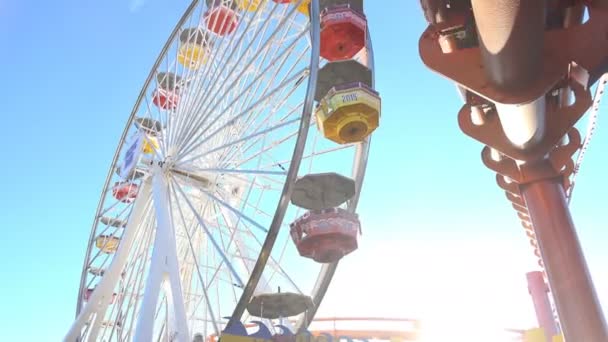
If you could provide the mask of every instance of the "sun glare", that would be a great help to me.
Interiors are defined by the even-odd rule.
[[[456,316],[452,319],[445,318],[427,319],[421,323],[421,329],[418,342],[443,342],[447,341],[454,342],[501,342],[514,341],[515,336],[509,333],[501,327],[498,327],[494,324],[478,319],[474,321],[463,324],[462,319],[466,313],[463,313],[459,320]]]

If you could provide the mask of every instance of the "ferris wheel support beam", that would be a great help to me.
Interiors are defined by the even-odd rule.
[[[157,224],[156,231],[149,272],[144,291],[144,295],[135,331],[134,341],[153,341],[153,335],[156,310],[161,288],[165,290],[169,305],[168,310],[169,321],[168,334],[171,338],[177,337],[177,341],[187,342],[190,336],[188,331],[187,318],[183,297],[179,271],[179,266],[175,236],[169,205],[168,185],[163,167],[157,162],[152,167],[152,192]]]
[[[126,263],[136,236],[136,232],[144,216],[150,195],[151,186],[149,178],[142,182],[138,195],[133,205],[133,209],[121,238],[121,242],[115,254],[111,264],[105,272],[104,276],[94,290],[87,303],[74,322],[64,339],[65,342],[73,342],[79,340],[83,328],[87,323],[91,324],[90,319],[95,314],[95,320],[92,333],[94,333],[95,327],[100,325],[108,305],[113,295],[114,290]],[[88,340],[95,340],[96,336],[89,335]]]

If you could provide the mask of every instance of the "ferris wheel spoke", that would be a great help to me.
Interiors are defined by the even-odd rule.
[[[257,206],[251,203],[249,203],[245,201],[243,201],[245,209],[247,208],[251,208],[254,212],[254,213],[263,215],[264,216],[267,218],[272,219],[272,218],[274,215],[267,212],[261,209]],[[240,197],[235,197],[236,200],[242,200],[242,198]]]
[[[263,46],[251,54],[255,57],[246,63],[242,63],[242,71],[235,76],[233,81],[223,89],[232,89],[234,86],[236,81],[242,78],[243,75],[255,60],[257,55],[266,48],[269,43],[271,42],[273,37],[278,33],[280,29],[285,27],[285,23],[289,17],[287,16],[276,25],[276,29],[269,35],[267,42]],[[193,106],[193,110],[192,114],[207,112],[209,107],[203,109],[203,106],[208,99],[215,99],[223,97],[219,93],[219,88],[214,88],[219,78],[219,74],[215,78],[210,88],[202,98],[200,102]],[[260,35],[261,31],[270,26],[271,20],[264,21],[263,27],[257,29],[254,35],[261,37],[265,34]],[[192,125],[187,125],[192,127],[203,126],[197,122],[203,120],[205,120],[204,117],[196,118],[193,117]],[[237,68],[232,68],[229,73],[224,78],[229,81]],[[254,41],[252,39],[244,50],[245,51],[252,51],[251,47]],[[233,49],[230,55],[226,61],[230,60],[237,50]],[[183,140],[178,145],[178,149],[181,149],[183,145]],[[223,71],[225,69],[218,68],[218,70]],[[182,131],[188,129],[184,126]],[[242,40],[246,35],[241,35]],[[295,12],[292,8],[291,13]],[[261,74],[265,73],[266,71],[259,73]],[[186,134],[185,136],[190,136],[190,134]],[[239,65],[241,62],[239,57]],[[191,134],[195,132],[191,130]]]
[[[173,196],[176,204],[180,212],[180,216],[182,219],[182,227],[185,233],[185,236],[181,238],[182,257],[184,268],[184,273],[183,278],[186,279],[185,284],[191,284],[194,274],[193,270],[198,257],[197,251],[200,251],[203,240],[202,232],[198,228],[197,222],[194,220],[190,220],[189,227],[181,210],[181,205],[175,195],[174,185],[171,184]],[[206,211],[209,203],[205,203],[202,210]],[[202,266],[207,268],[207,265]],[[187,306],[188,310],[191,307]]]
[[[219,222],[219,217],[217,217],[218,223],[217,222],[218,227],[223,225],[228,229],[229,233],[229,242],[226,244],[222,235],[222,231],[220,229],[220,240],[225,250],[229,250],[230,246],[235,240],[235,235],[237,234],[238,230],[236,226],[224,220],[224,223]],[[220,264],[215,271],[209,278],[209,283],[208,287],[212,286],[215,279],[221,280],[221,277],[218,277],[222,268],[223,261],[220,261]],[[228,284],[237,285],[231,273],[230,272],[226,272],[229,278]],[[242,247],[235,243],[235,247],[237,251],[237,254],[242,253],[241,249]],[[231,286],[234,297],[236,302],[236,294],[235,290],[233,286]],[[244,265],[245,269],[249,269],[248,265],[245,262]],[[219,208],[219,204],[214,203],[215,208]],[[223,235],[227,235],[227,233],[223,233]],[[242,288],[242,285],[238,286]],[[248,273],[249,276],[249,270]]]
[[[206,168],[197,168],[192,167],[183,170],[181,169],[176,169],[180,173],[194,174],[201,173],[208,173],[210,172],[222,174],[231,174],[254,175],[261,175],[280,176],[284,176],[288,173],[285,171],[279,171],[257,170],[233,169]]]
[[[269,98],[267,102],[267,107],[272,108],[269,115],[252,131],[257,132],[271,118],[279,108],[285,104],[287,100],[297,88],[298,82],[305,76],[303,75],[298,79],[297,79],[294,87],[290,88],[290,93],[284,96],[284,92],[287,88],[285,87],[281,88],[281,95]],[[261,81],[257,83],[256,89],[247,93],[246,96],[242,96],[243,92],[242,90],[234,91],[236,98],[241,99],[241,106],[234,106],[230,112],[234,112],[238,108],[246,107],[250,105],[252,100],[255,98],[254,94],[260,94],[260,98],[264,96],[273,83],[272,81],[265,82]],[[308,49],[305,49],[292,64],[292,66],[285,73],[283,80],[293,73],[294,70],[304,56]],[[271,80],[275,79],[287,60],[287,58],[283,58],[280,65],[275,68],[275,72],[273,74],[269,74],[269,79]],[[249,117],[245,118],[245,122],[241,127],[250,127],[253,123],[255,117],[252,110]],[[260,92],[260,87],[266,82],[266,86]],[[270,103],[274,99],[282,99],[275,102],[277,103]],[[282,84],[282,80],[278,82]]]
[[[244,39],[247,33],[251,32],[250,28],[252,23],[255,23],[255,20],[240,20],[238,24],[237,31],[243,27],[243,23],[247,23],[244,29],[245,34],[240,35],[238,40],[232,45],[229,44],[234,41],[215,35],[211,35],[211,37],[216,37],[212,43],[216,51],[211,55],[209,63],[206,63],[202,72],[200,71],[198,80],[201,81],[206,80],[214,86],[221,74],[221,69],[217,67],[216,62],[216,58],[220,60],[225,60],[226,53],[230,53],[228,60],[238,51],[242,51],[243,44],[246,40]],[[191,98],[196,98],[201,99],[201,94],[205,94],[209,89],[200,84],[195,88],[200,89]],[[254,18],[261,14],[261,6],[255,11]],[[214,74],[210,75],[211,70],[214,65],[216,66],[213,70]],[[216,44],[219,39],[220,44]],[[220,51],[222,52],[220,57]]]
[[[250,275],[252,273],[256,263],[255,261],[252,262],[254,255],[259,254],[259,250],[263,249],[263,245],[257,238],[251,229],[247,229],[247,236],[242,237],[239,235],[235,236],[235,242],[237,246],[237,251],[238,255],[234,255],[242,261],[243,265]],[[240,217],[232,212],[226,213],[226,208],[217,206],[221,212],[225,222],[230,222],[230,226],[236,227],[241,221],[246,228],[249,228],[247,224],[242,221]],[[263,292],[271,291],[270,284],[265,278],[263,273],[260,280],[262,285],[257,287],[258,291]],[[260,248],[256,248],[248,246],[243,242],[249,237],[254,239],[254,240]],[[270,320],[262,319],[271,330],[274,330],[274,325]],[[232,219],[231,216],[235,216],[236,222]],[[271,255],[270,259],[274,260]]]
[[[235,285],[242,289],[242,285],[238,285],[235,281],[233,277],[231,276],[230,272],[226,272],[228,277],[227,279],[222,279],[220,273],[221,275],[222,267],[225,261],[221,260],[220,259],[218,266],[214,268],[210,267],[208,268],[214,272],[212,274],[208,276],[209,281],[207,287],[207,291],[216,281],[218,282],[221,280],[225,281],[228,285],[229,284]],[[234,237],[234,233],[232,233],[230,237],[232,239],[229,243],[230,245]],[[233,286],[233,296],[236,296],[235,290]]]
[[[188,68],[184,66],[181,67],[182,73],[178,72],[179,64],[175,61],[178,61],[180,55],[179,40],[175,40],[174,44],[175,46],[173,55],[171,54],[173,61],[174,68],[173,71],[175,75],[182,75],[183,84],[197,88],[199,87],[198,81],[201,79],[194,77],[201,72],[192,68]],[[167,119],[167,127],[168,129],[166,143],[166,149],[167,151],[173,140],[173,136],[175,131],[175,127],[179,126],[182,118],[183,118],[182,109],[187,107],[191,97],[189,92],[186,92],[186,96],[182,100],[183,103],[177,107],[173,114],[175,115],[169,115]],[[200,8],[198,17],[193,13],[189,16],[187,27],[197,27],[201,21],[204,12],[202,6]],[[166,54],[165,60],[169,63],[169,54]],[[183,29],[179,29],[179,35],[183,34]],[[209,63],[203,67],[207,68],[212,63]],[[210,58],[213,62],[214,55]],[[197,22],[195,26],[193,22]],[[194,78],[194,82],[190,81]],[[195,21],[194,18],[198,18]],[[171,70],[169,67],[167,70]]]
[[[238,299],[238,295],[236,290],[236,286],[231,286],[237,283],[234,281],[236,280],[230,272],[226,272],[228,277],[229,282],[227,283],[230,287],[232,296],[235,303]],[[231,234],[230,236],[230,240],[227,245],[224,241],[223,235],[220,230],[220,240],[226,251],[228,251],[229,247],[228,246],[232,244],[234,240],[235,236],[235,234]],[[243,275],[248,278],[250,273],[248,271]],[[238,251],[238,246],[239,245],[235,244],[235,247]],[[237,287],[240,289],[242,289],[243,285]],[[218,279],[218,287],[219,285],[219,277]],[[221,267],[221,262],[219,267],[217,268]]]
[[[315,157],[326,154],[343,150],[349,149],[353,149],[357,147],[357,144],[346,144],[335,147],[326,149],[320,151],[312,152],[302,157],[302,160],[307,160],[312,161]],[[289,160],[280,160],[282,161],[275,162],[268,164],[264,165],[259,169],[264,170],[270,169],[289,162]]]
[[[283,65],[288,56],[287,53],[293,51],[296,45],[300,41],[294,40],[282,50],[282,52],[275,57],[266,67],[259,71],[257,76],[239,93],[242,93],[250,89],[260,81],[272,68],[276,68],[277,65]],[[201,108],[197,110],[203,110],[203,113],[209,113],[206,115],[200,116],[200,119],[195,122],[188,130],[185,134],[186,138],[177,149],[180,150],[187,149],[189,144],[197,139],[192,139],[192,137],[200,127],[202,127],[210,116],[210,114],[216,111],[217,101],[216,102],[211,102],[203,109]],[[226,108],[222,108],[224,112],[230,109],[236,102],[237,104],[240,96],[235,96],[235,97]],[[226,89],[231,89],[235,85],[233,81]],[[209,108],[213,103],[216,103],[212,110]],[[302,36],[305,34],[305,30],[299,34]],[[252,59],[248,66],[252,63],[256,59]],[[241,77],[242,73],[238,76]],[[213,121],[216,122],[217,118]],[[256,101],[259,103],[262,101]]]
[[[246,236],[256,242],[256,247],[262,248],[263,244],[257,237],[253,232],[247,223],[240,221],[240,217],[237,216],[232,213],[226,213],[226,210],[223,208],[218,208],[220,209],[225,220],[228,221],[229,219],[226,215],[232,215],[236,216],[237,222],[242,222],[244,226],[248,228],[246,231],[248,236]],[[276,268],[276,272],[280,272],[296,290],[300,293],[302,292],[297,285],[293,280],[285,271],[280,265],[281,259],[277,260],[271,255],[269,258],[270,264]],[[247,253],[245,254],[241,254],[241,258],[248,261],[249,268],[252,269],[256,259],[250,256],[251,254]],[[244,245],[240,248],[247,249],[252,251],[256,251],[259,249]],[[263,287],[268,287],[270,284],[270,279],[268,279]],[[256,211],[264,213],[257,206],[251,205],[254,206]],[[238,245],[239,242],[245,241],[241,238],[236,240]],[[272,277],[273,273],[269,276]]]
[[[199,285],[203,291],[204,289],[206,293],[206,297],[205,303],[211,306],[212,302],[209,298],[209,293],[207,283],[208,285],[212,281],[208,280],[206,285],[206,283],[202,281],[202,269],[206,272],[210,269],[216,269],[209,264],[209,260],[207,257],[207,263],[202,267],[199,263],[196,267],[197,271],[201,276],[201,283],[196,283],[198,289]],[[198,248],[195,248],[196,251],[194,253],[197,257],[201,256],[205,254],[201,249],[201,247],[206,247],[203,245],[199,245]],[[202,234],[202,230],[196,230],[192,232]],[[194,309],[191,315],[196,315],[196,309]],[[216,311],[210,307],[205,309],[207,310],[211,309],[214,313]],[[215,253],[213,247],[209,252]],[[194,228],[194,229],[199,228],[197,224]],[[199,258],[203,261],[205,259]],[[209,243],[208,239],[205,240]]]
[[[242,100],[240,108],[249,106],[255,97],[253,96],[259,93],[259,97],[263,96],[274,83],[281,83],[291,75],[305,56],[309,49],[306,46],[291,63],[291,67],[287,69],[281,79],[277,79],[278,75],[285,65],[288,59],[282,57],[280,65],[277,66],[273,74],[267,73],[269,81],[263,82],[256,82],[256,89],[245,94],[249,96],[242,96],[243,92],[242,88],[234,91],[236,97]],[[291,89],[292,93],[304,80],[305,74],[303,74],[295,81],[294,85]],[[276,97],[284,99],[278,103],[282,106],[289,96],[283,95]],[[276,104],[271,105],[269,102],[268,107],[277,108],[280,106]],[[245,127],[249,126],[251,122],[249,117],[244,126]],[[291,52],[295,49],[295,45],[286,51]],[[280,89],[282,93],[288,88],[284,87]],[[262,84],[267,84],[261,91],[260,89]]]
[[[263,225],[259,223],[245,214],[228,203],[222,200],[216,196],[205,190],[202,190],[202,192],[212,199],[226,208],[242,219],[250,223],[257,228],[266,234],[268,232],[267,228]]]
[[[228,127],[233,125],[248,113],[250,113],[248,117],[244,119],[250,122],[253,117],[254,110],[258,108],[262,105],[268,106],[272,100],[278,98],[277,93],[286,89],[286,86],[301,78],[308,73],[305,69],[295,73],[292,77],[288,77],[290,74],[285,75],[284,80],[276,87],[269,91],[272,82],[268,82],[264,90],[260,95],[258,100],[253,104],[249,104],[248,108],[233,116],[227,115],[224,125],[217,129],[211,134],[207,135],[201,142],[203,135],[218,121],[218,117],[195,137],[190,141],[199,141],[195,144],[189,143],[186,145],[190,147],[181,154],[187,155],[205,143],[209,139]],[[223,112],[234,113],[239,106],[234,106],[242,96],[238,95],[235,99],[227,105]],[[277,100],[279,104],[275,104],[269,107],[273,108],[268,115],[269,120],[280,106],[278,106],[288,100],[285,96],[281,100]],[[289,96],[296,90],[296,87],[292,87]],[[243,127],[249,126],[247,123]],[[259,86],[262,83],[258,82]],[[262,79],[258,76],[260,80]]]
[[[288,173],[284,171],[277,171],[257,170],[235,169],[212,168],[198,168],[197,171],[208,172],[218,173],[223,174],[229,174],[233,173],[240,174],[248,174],[263,175],[284,176]]]
[[[276,96],[277,92],[291,84],[309,72],[305,68],[295,73],[290,77],[287,78],[277,86],[271,90],[268,91],[257,99],[258,100],[228,120],[218,129],[214,130],[214,135],[229,125],[235,123],[239,119],[243,117],[259,106],[266,103],[268,99]],[[217,123],[221,116],[217,116],[212,122],[203,129],[199,129],[206,121],[202,121],[198,126],[193,126],[192,131],[201,131],[198,135],[189,137],[184,145],[187,150],[180,149],[178,160],[179,160],[181,156],[186,155],[192,150],[191,144],[196,141],[197,141]],[[222,110],[227,111],[233,107],[237,103],[238,98],[232,101]],[[195,148],[201,145],[195,143],[194,148]],[[261,78],[262,72],[257,78]],[[266,68],[268,69],[273,65],[270,65]]]
[[[254,146],[267,139],[269,133],[279,128],[287,127],[289,123],[295,123],[300,121],[299,119],[295,119],[287,121],[283,121],[290,116],[292,112],[277,122],[281,122],[273,127],[272,127],[261,132],[257,132],[261,125],[253,131],[258,133],[255,133],[246,138],[235,143],[231,143],[228,150],[219,159],[219,165],[226,166],[235,162],[237,153],[240,155],[244,155]],[[297,127],[294,132],[283,138],[281,138],[271,144],[267,147],[262,147],[260,152],[253,155],[243,161],[241,161],[239,165],[243,165],[245,163],[254,159],[264,153],[278,147],[283,143],[294,137],[299,133]],[[196,161],[192,158],[187,161]]]
[[[255,79],[252,81],[249,80],[250,73],[247,77],[243,77],[240,85],[231,90],[231,94],[241,99],[242,106],[245,106],[252,101],[254,97],[253,95],[259,93],[259,90],[263,82],[259,82]],[[267,45],[262,49],[258,49],[262,42],[261,35],[260,38],[258,48],[251,51],[259,51],[256,53],[252,53],[253,60],[259,59],[259,56],[262,55],[262,59],[260,60],[259,65],[263,65],[269,57],[273,56],[269,54],[271,46]],[[264,73],[265,77],[267,75],[271,80],[276,78],[280,70],[282,70],[288,59],[286,58],[281,58],[280,64],[276,64],[274,73]],[[287,26],[281,39],[280,38],[281,43],[277,42],[274,44],[278,46],[287,45],[288,40],[285,39],[292,26],[295,21],[290,21],[288,26]],[[257,84],[255,90],[248,92],[247,96],[242,96],[244,87],[250,82]],[[306,50],[301,55],[292,62],[292,66],[284,74],[290,74],[301,59]],[[285,50],[288,52],[293,52],[295,45]],[[250,68],[259,69],[259,67],[251,65]],[[298,37],[294,37],[293,41],[297,41]],[[269,87],[271,82],[265,82],[268,83],[267,88]]]
[[[279,103],[268,107],[272,108],[266,118],[253,129],[251,127],[255,121],[256,117],[252,115],[245,120],[245,124],[240,131],[243,132],[254,132],[246,139],[240,138],[239,143],[257,137],[254,141],[258,141],[266,135],[276,129],[284,127],[288,123],[294,123],[300,120],[298,118],[286,121],[295,111],[291,111],[285,116],[276,121],[276,125],[260,132],[263,127],[270,124],[269,122],[277,112],[277,109],[287,101],[287,95]],[[235,145],[231,144],[232,149],[226,153],[222,160],[226,160],[239,147],[244,144]],[[296,90],[296,87],[292,87],[289,96]],[[227,141],[231,136],[230,134],[225,134]],[[287,88],[283,87],[281,92]],[[269,98],[267,102],[274,98]],[[196,158],[190,158],[191,161]],[[265,89],[264,94],[266,93],[267,89]],[[258,113],[261,114],[262,110]]]
[[[203,68],[203,70],[195,73],[193,87],[198,90],[195,92],[186,93],[184,101],[184,105],[178,108],[177,114],[179,119],[174,126],[170,140],[170,144],[179,144],[177,137],[184,128],[192,124],[196,116],[192,111],[194,105],[196,100],[200,100],[206,93],[210,91],[208,82],[206,87],[204,82],[210,80],[209,74],[212,70],[216,72],[221,69],[217,65],[216,59],[219,54],[218,52],[211,54],[210,59]],[[227,40],[222,38],[218,48],[221,49],[221,48]],[[216,38],[215,40],[210,42],[213,46],[217,46],[217,40],[221,40]],[[230,49],[225,48],[224,53]]]
[[[188,159],[183,162],[185,163],[190,162],[223,150],[231,147],[235,145],[243,143],[243,142],[256,137],[267,134],[271,132],[285,127],[293,124],[299,122],[299,117],[276,125],[268,128],[261,131],[258,131],[250,135],[232,141],[223,145],[204,152]]]
[[[263,174],[259,174],[255,176],[256,179],[268,181],[269,183],[273,183],[278,185],[282,184],[282,181],[279,179],[273,178]],[[269,189],[269,187],[264,187],[264,189]]]
[[[197,260],[196,250],[193,244],[191,236],[187,229],[185,229],[187,235],[189,247],[193,257],[192,259],[196,269],[196,273],[200,282],[205,300],[207,304],[207,310],[209,310],[211,317],[215,317],[213,308],[210,301],[208,293],[205,287],[205,283]],[[175,189],[177,183],[172,181],[171,185],[171,189],[176,200],[175,202],[176,204],[177,210],[184,226],[186,228],[187,225],[179,200],[177,200],[177,193]],[[215,332],[219,337],[220,330],[218,324],[214,320],[213,327]],[[190,207],[192,211],[195,212],[194,208]],[[198,223],[202,225],[204,223],[200,222]],[[207,238],[212,239],[212,237],[210,236]]]
[[[215,249],[219,254],[237,280],[239,285],[243,287],[243,282],[234,268],[227,258],[223,251],[213,237],[210,232],[207,226],[192,203],[188,198],[179,184],[174,179],[172,182],[179,193],[187,204],[190,209],[194,215],[199,224],[205,232],[208,238],[212,243]]]
[[[278,260],[271,256],[269,259],[269,267],[274,268],[274,272],[270,273],[269,278],[264,281],[262,288],[266,288],[269,289],[273,279],[272,278],[277,274],[281,274],[284,279],[299,293],[303,293],[303,292],[292,278],[284,269],[281,265],[281,258]],[[255,239],[255,242],[261,247],[263,246],[262,242],[253,235],[249,236]],[[254,266],[256,259],[251,257],[246,259]],[[287,244],[285,244],[281,254],[282,256],[286,248]],[[256,249],[251,248],[252,252]],[[242,259],[246,257],[241,256]]]
[[[240,155],[246,155],[252,147],[256,146],[259,143],[264,139],[268,138],[265,134],[257,137],[252,141],[233,146],[230,150],[225,153],[224,157],[221,158],[221,164],[226,164],[226,163],[235,159],[235,154],[240,151]],[[261,149],[262,152],[258,152],[244,161],[245,162],[253,159],[257,156],[262,153],[278,146],[292,138],[298,135],[298,129],[297,129],[287,136],[279,139],[268,146]],[[301,104],[291,110],[284,116],[279,119],[278,122],[284,122],[288,119],[293,115],[297,113],[303,103],[299,103]],[[253,132],[257,132],[260,127],[259,125]],[[246,128],[250,125],[245,125]]]
[[[199,74],[196,80],[202,82],[207,81],[206,86],[199,84],[197,93],[190,94],[183,112],[185,114],[191,114],[189,115],[182,115],[183,119],[177,127],[176,126],[177,137],[179,137],[185,129],[195,123],[198,116],[194,114],[200,111],[194,111],[193,109],[203,104],[207,100],[209,92],[212,92],[218,81],[223,80],[222,75],[223,67],[222,69],[214,59],[211,63],[207,63],[208,68],[206,68],[206,72]],[[181,145],[182,141],[178,138],[174,138],[172,142],[179,146]],[[224,54],[228,51],[234,53],[237,49],[226,48],[223,50]],[[220,53],[216,53],[210,58],[215,59]],[[213,76],[209,77],[209,72],[213,71]],[[223,39],[222,41],[222,45],[227,40]]]
[[[224,208],[217,204],[216,204],[216,210],[219,210],[224,221],[226,226],[231,232],[231,238],[233,239],[235,246],[235,252],[231,255],[237,260],[241,261],[243,267],[246,271],[248,276],[250,275],[253,268],[253,265],[247,262],[246,258],[244,258],[244,255],[249,255],[248,250],[252,249],[244,244],[239,234],[237,234],[236,227],[239,223],[235,224],[226,217],[224,212]]]
[[[230,164],[230,161],[234,161],[235,167],[241,166],[251,161],[264,155],[273,149],[278,147],[287,142],[291,139],[296,138],[298,134],[298,131],[296,131],[274,142],[268,146],[262,148],[258,151],[253,154],[242,160],[236,160],[236,158],[231,159],[227,159],[223,164]],[[255,141],[243,149],[243,154],[245,153],[255,146],[260,141]],[[290,159],[285,162],[289,163]]]
[[[239,227],[240,217],[238,219],[236,223],[235,223],[227,218],[224,212],[224,208],[220,205],[218,203],[214,203],[215,207],[215,210],[220,212],[217,218],[219,225],[219,218],[221,217],[224,223],[223,224],[227,229],[230,234],[230,245],[234,242],[235,248],[235,256],[243,255],[245,246],[240,243],[239,234],[246,234],[251,233],[246,226],[242,229],[237,228]],[[247,275],[250,275],[252,267],[248,263],[243,263],[244,268],[247,272]]]
[[[267,280],[267,286],[269,287],[272,282],[277,274],[281,274],[295,290],[297,293],[304,294],[304,293],[297,284],[287,272],[281,266],[282,261],[290,241],[289,237],[287,237],[283,246],[278,260],[271,259],[271,267],[274,263],[274,267],[278,268],[278,270],[272,273]]]
[[[270,121],[278,112],[281,107],[285,105],[290,96],[294,93],[298,86],[293,86],[290,88],[283,86],[275,87],[273,90],[269,91],[268,90],[272,83],[268,82],[266,87],[260,94],[260,98],[264,100],[262,103],[267,108],[271,108],[268,114],[255,128],[250,130],[245,128],[254,126],[255,120],[259,117],[254,115],[257,112],[252,109],[257,109],[261,106],[251,107],[251,101],[247,101],[247,106],[243,105],[242,107],[250,108],[250,115],[243,120],[241,132],[240,130],[237,135],[243,134],[246,130],[254,133],[259,132],[263,127],[272,125]],[[297,110],[291,110],[284,116],[277,120],[275,124],[285,122]],[[291,73],[291,69],[279,83],[279,85],[287,85],[291,82],[285,82],[285,80],[291,80],[294,78],[288,78]],[[299,75],[298,79],[302,79],[309,72],[305,69],[297,72],[295,75]],[[257,111],[258,115],[262,115],[263,111]],[[289,88],[288,94],[283,93]],[[267,94],[273,94],[273,96],[267,97]],[[237,107],[235,107],[231,112],[235,111]],[[226,138],[230,138],[230,135],[226,135]],[[280,92],[278,96],[276,94],[279,90]],[[233,119],[228,122],[237,121]]]
[[[181,73],[178,71],[179,67],[178,61],[180,52],[179,47],[175,46],[177,42],[176,40],[170,49],[174,50],[173,54],[167,53],[164,58],[165,62],[165,70],[168,72],[173,72],[173,75],[181,75],[181,82],[180,86],[186,85],[196,72],[195,70],[183,67]],[[174,109],[165,109],[166,120],[165,121],[167,129],[164,135],[163,144],[165,152],[165,155],[167,155],[171,139],[171,134],[173,130],[175,117],[179,115],[179,111],[182,106],[178,106]],[[189,25],[187,26],[191,27],[196,16],[193,12],[188,18]],[[160,87],[158,76],[159,73],[157,69],[156,76],[156,90]],[[202,8],[200,8],[197,22],[200,22],[203,12]],[[169,56],[172,56],[171,62]]]
[[[193,220],[186,220],[185,216],[182,209],[181,203],[176,198],[176,207],[179,212],[179,216],[183,218],[181,227],[185,229],[186,237],[182,238],[182,253],[183,257],[182,268],[183,270],[182,275],[184,287],[184,293],[189,322],[196,311],[196,307],[201,300],[199,297],[205,297],[205,293],[201,294],[199,290],[200,284],[197,279],[204,284],[201,269],[206,270],[210,265],[202,265],[197,261],[202,259],[201,246],[203,242],[201,239],[201,230],[197,229],[199,225]],[[205,303],[209,305],[209,298],[205,298]],[[172,184],[173,197],[175,197],[175,191]],[[186,222],[190,222],[190,227],[188,227]],[[198,271],[199,277],[195,277]],[[192,284],[194,281],[194,289]]]

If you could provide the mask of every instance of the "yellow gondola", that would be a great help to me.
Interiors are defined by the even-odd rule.
[[[199,28],[190,28],[182,31],[180,38],[181,45],[179,49],[177,58],[179,63],[188,68],[196,71],[201,66],[206,63],[208,57],[206,37],[205,33]]]
[[[253,12],[255,12],[262,3],[262,2],[266,0],[235,0],[237,7],[242,10]]]
[[[96,239],[96,247],[102,251],[103,252],[109,254],[115,253],[118,247],[120,242],[120,238],[113,236],[103,235],[99,235]]]
[[[205,47],[197,44],[191,43],[186,43],[180,47],[178,55],[178,62],[184,66],[190,69],[197,70],[201,66],[206,63],[207,55]]]
[[[153,137],[147,136],[144,139],[143,143],[143,147],[142,149],[145,154],[153,154],[155,150],[159,150],[159,144],[157,139]]]
[[[340,144],[360,142],[372,133],[379,125],[381,102],[380,98],[376,92],[362,83],[355,83],[332,88],[321,101],[316,111],[317,126],[326,138]]]
[[[304,0],[297,6],[297,10],[307,16],[310,16],[309,12],[310,0]],[[292,0],[292,4],[296,4],[300,2],[300,0]]]

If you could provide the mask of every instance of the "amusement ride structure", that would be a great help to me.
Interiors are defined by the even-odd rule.
[[[594,129],[600,99],[608,79],[608,0],[570,1],[475,0],[465,1],[421,0],[422,7],[429,25],[420,38],[419,53],[427,67],[454,81],[465,103],[458,113],[458,124],[464,133],[484,144],[481,158],[487,167],[497,173],[496,180],[517,213],[529,238],[552,293],[561,328],[566,341],[608,342],[608,328],[590,276],[568,207],[575,177]],[[545,281],[532,273],[530,285],[541,327],[549,339],[559,332],[548,300],[539,296]],[[592,108],[591,124],[584,142],[574,125],[587,111]],[[597,83],[595,100],[590,89]],[[572,159],[578,151],[577,163]]]
[[[133,108],[113,159],[97,209],[83,265],[75,319],[64,341],[216,341],[232,342],[352,339],[366,340],[421,341],[419,321],[382,318],[314,318],[340,260],[356,249],[361,226],[355,211],[365,173],[371,135],[380,122],[381,100],[374,88],[374,54],[362,0],[194,0],[182,16],[157,59]],[[426,66],[456,82],[466,104],[457,116],[463,132],[485,144],[482,157],[513,204],[538,255],[543,273],[530,273],[530,289],[539,318],[541,338],[528,334],[529,341],[544,341],[560,335],[545,282],[549,283],[566,341],[608,342],[606,326],[579,246],[567,206],[579,165],[595,125],[583,140],[573,125],[592,105],[596,112],[608,69],[608,1],[556,1],[479,0],[475,1],[421,0],[429,26],[420,39],[420,54]],[[354,325],[397,324],[399,328],[351,329]],[[522,340],[524,331],[509,331],[513,340]],[[599,80],[594,104],[589,88]],[[589,20],[583,24],[583,9],[588,8]],[[578,150],[579,161],[571,161]]]

